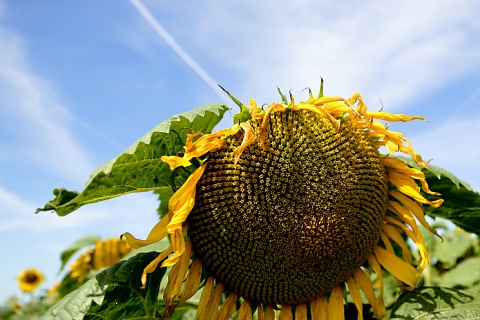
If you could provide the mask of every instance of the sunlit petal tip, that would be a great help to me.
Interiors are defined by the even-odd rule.
[[[127,232],[125,232],[125,233],[121,235],[121,238],[126,240],[129,246],[133,248],[133,249],[137,249],[148,245],[154,243],[158,241],[156,240],[141,240],[134,237],[134,236]]]
[[[191,162],[188,160],[184,158],[176,156],[162,156],[161,159],[164,163],[168,164],[171,170],[173,170],[181,166],[183,167],[187,167],[191,165]]]

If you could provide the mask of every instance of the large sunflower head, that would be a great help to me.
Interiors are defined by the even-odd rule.
[[[348,291],[361,316],[362,312],[361,290],[379,319],[386,313],[383,298],[382,267],[395,276],[403,288],[413,288],[419,275],[428,262],[428,255],[417,222],[436,233],[425,220],[422,204],[439,206],[443,200],[429,201],[419,191],[432,194],[421,171],[410,167],[391,154],[399,152],[409,155],[422,167],[427,165],[414,151],[409,140],[400,133],[391,131],[379,121],[409,121],[424,118],[369,111],[358,93],[347,99],[321,95],[315,99],[311,94],[307,101],[296,104],[293,99],[288,104],[284,96],[283,104],[274,103],[261,110],[252,99],[248,109],[241,105],[242,111],[235,119],[240,122],[231,128],[207,135],[192,134],[187,137],[184,155],[161,157],[173,170],[180,166],[192,166],[192,159],[201,164],[169,201],[169,212],[153,229],[146,240],[138,240],[128,233],[123,234],[132,247],[141,247],[171,235],[171,245],[145,268],[142,281],[159,266],[172,267],[164,297],[167,307],[166,316],[195,293],[204,285],[197,316],[201,319],[228,319],[240,305],[238,319],[250,319],[255,309],[260,319],[291,318],[295,313],[295,319],[343,319],[344,292]],[[405,238],[409,238],[417,245],[420,255],[414,265]],[[376,273],[380,286],[375,290],[370,279],[370,273]],[[206,281],[201,281],[202,273],[207,274]],[[383,146],[389,154],[379,153]]]
[[[17,276],[17,280],[21,290],[25,292],[32,292],[36,290],[44,280],[44,275],[39,270],[35,269],[27,269]]]

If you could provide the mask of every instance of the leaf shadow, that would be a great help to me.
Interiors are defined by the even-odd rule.
[[[449,288],[439,287],[422,287],[409,292],[403,292],[395,304],[390,315],[390,319],[414,320],[420,318],[424,315],[430,314],[433,315],[442,313],[456,308],[463,304],[471,302],[476,298],[467,292]]]

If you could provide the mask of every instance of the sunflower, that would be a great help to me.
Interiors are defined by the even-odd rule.
[[[403,134],[389,130],[381,121],[391,122],[425,120],[421,117],[369,111],[358,93],[347,99],[323,95],[323,85],[317,98],[310,96],[307,101],[296,104],[292,96],[289,103],[283,94],[282,104],[272,103],[263,110],[251,99],[249,109],[234,99],[242,110],[234,119],[239,122],[231,128],[210,134],[188,134],[183,155],[165,156],[161,158],[173,170],[179,167],[197,166],[181,188],[174,193],[168,204],[169,212],[152,229],[146,240],[137,239],[128,232],[123,235],[133,248],[139,248],[170,236],[171,245],[144,269],[141,282],[145,285],[147,276],[158,267],[171,267],[164,295],[166,317],[204,286],[196,314],[198,319],[228,319],[238,310],[238,319],[250,319],[256,311],[259,319],[344,319],[344,293],[349,292],[362,320],[362,290],[377,319],[381,319],[386,312],[383,297],[383,268],[395,276],[402,288],[413,289],[420,274],[428,263],[428,253],[417,223],[438,235],[425,219],[423,204],[439,207],[443,200],[428,201],[420,192],[439,195],[429,190],[424,174],[391,154],[398,152],[407,154],[421,167],[428,166]],[[408,237],[418,248],[419,260],[414,264],[406,241]],[[372,285],[371,274],[376,274],[378,285]],[[381,154],[379,148],[388,150],[388,154]]]
[[[44,276],[39,270],[35,269],[27,269],[17,276],[17,280],[22,291],[27,292],[32,292],[36,290],[44,280]]]
[[[104,241],[99,240],[95,242],[95,247],[87,248],[70,266],[71,271],[70,276],[72,278],[77,278],[79,282],[83,282],[88,274],[92,270],[97,270],[109,267],[116,263],[133,249],[124,241],[118,238],[109,238]]]

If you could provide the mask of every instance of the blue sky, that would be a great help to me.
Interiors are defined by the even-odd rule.
[[[47,285],[53,285],[60,264],[59,253],[78,238],[88,234],[110,237],[129,231],[139,236],[146,235],[156,220],[156,198],[150,194],[138,194],[84,207],[66,217],[58,217],[53,213],[34,214],[35,209],[51,199],[54,186],[80,190],[94,169],[119,154],[144,133],[170,116],[210,102],[231,102],[214,85],[219,83],[243,101],[253,98],[260,104],[278,101],[277,85],[285,91],[291,90],[298,100],[306,98],[305,87],[317,88],[321,75],[326,81],[325,94],[348,97],[359,91],[371,109],[425,116],[430,121],[393,125],[411,139],[416,150],[435,165],[443,167],[469,182],[476,190],[480,190],[480,114],[480,3],[472,1],[388,1],[337,2],[312,0],[290,1],[214,1],[114,0],[50,1],[0,0],[0,242],[3,262],[0,266],[0,301],[18,292],[15,277],[24,268],[35,267],[47,274]],[[226,119],[221,125],[227,126],[232,119]]]

